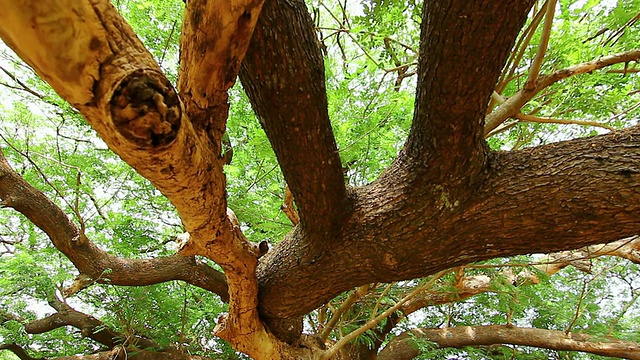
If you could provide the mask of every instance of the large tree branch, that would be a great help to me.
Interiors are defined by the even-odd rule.
[[[485,152],[483,137],[483,120],[489,99],[504,63],[534,1],[482,1],[424,1],[415,114],[405,151],[407,155],[417,161],[418,169],[425,173],[427,167],[432,181],[452,183],[472,179],[483,168]]]
[[[509,118],[517,115],[524,105],[544,89],[556,83],[569,77],[591,72],[606,67],[616,64],[640,60],[640,49],[634,50],[602,57],[598,59],[555,71],[550,74],[540,76],[534,81],[534,86],[529,88],[525,87],[519,90],[486,116],[484,134],[488,134]]]
[[[563,331],[529,328],[521,328],[503,325],[492,325],[488,326],[463,326],[451,328],[431,329],[416,329],[408,331],[393,339],[378,355],[378,360],[409,360],[419,355],[420,351],[416,342],[422,340],[436,343],[439,348],[451,347],[458,348],[468,346],[484,346],[502,344],[537,347],[561,351],[580,351],[598,355],[631,359],[640,359],[640,344],[622,340],[612,339],[602,340],[602,338],[578,333],[567,333]]]
[[[227,213],[223,160],[219,148],[222,124],[226,121],[226,89],[232,84],[247,41],[259,10],[259,1],[212,2],[188,2],[195,7],[186,11],[185,32],[205,31],[195,36],[193,49],[186,45],[181,48],[195,58],[186,59],[182,77],[205,76],[191,71],[198,71],[214,62],[210,80],[191,81],[181,77],[180,83],[187,99],[185,107],[151,55],[108,0],[65,1],[27,1],[17,6],[7,0],[1,4],[4,9],[0,16],[0,36],[64,98],[79,110],[109,147],[146,178],[169,199],[176,209],[190,238],[181,250],[182,255],[204,255],[217,263],[225,270],[229,291],[229,316],[219,322],[215,330],[216,334],[231,341],[237,349],[252,355],[273,358],[275,338],[269,336],[258,318],[256,268],[259,249],[248,241]],[[80,235],[76,241],[80,247],[86,240]]]
[[[38,190],[25,181],[21,176],[12,169],[0,150],[0,193],[1,205],[12,208],[24,215],[50,238],[54,246],[64,254],[76,267],[88,282],[108,283],[114,285],[137,286],[149,285],[174,280],[181,280],[220,295],[224,301],[228,300],[226,280],[223,274],[192,257],[175,256],[152,259],[125,259],[114,256],[100,249],[84,235],[59,207]]]
[[[180,61],[178,88],[182,99],[196,131],[203,131],[209,138],[216,154],[221,152],[220,143],[225,130],[229,107],[227,90],[234,84],[262,6],[263,0],[206,1],[202,0],[190,0],[186,4],[181,36]]]
[[[246,92],[275,152],[288,185],[298,207],[302,226],[327,234],[323,240],[328,240],[342,218],[347,202],[346,192],[340,159],[328,116],[323,60],[314,30],[314,25],[303,0],[273,0],[265,3],[250,46],[241,68],[240,77]]]
[[[520,151],[492,154],[484,185],[463,193],[454,193],[440,187],[427,184],[415,185],[412,180],[415,174],[400,166],[390,169],[388,176],[357,191],[354,213],[347,218],[340,240],[326,250],[325,257],[311,258],[295,244],[300,233],[294,232],[266,255],[265,264],[260,269],[261,292],[265,315],[284,318],[306,313],[342,292],[364,284],[424,277],[443,269],[497,257],[529,253],[554,252],[614,241],[640,233],[640,226],[637,215],[640,208],[640,126],[606,135],[569,141]]]

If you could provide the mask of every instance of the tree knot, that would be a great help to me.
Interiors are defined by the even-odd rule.
[[[168,144],[176,138],[181,122],[181,109],[179,100],[176,92],[169,82],[158,72],[147,70],[137,70],[126,77],[116,89],[111,100],[111,113],[113,121],[117,129],[127,140],[144,147],[158,147]]]

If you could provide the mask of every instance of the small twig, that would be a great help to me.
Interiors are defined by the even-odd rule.
[[[602,128],[612,131],[616,130],[614,127],[596,122],[592,121],[579,120],[559,119],[535,116],[521,113],[516,115],[515,117],[522,122],[541,123],[569,124],[586,126],[590,126]]]
[[[634,24],[639,20],[640,20],[640,13],[638,13],[626,23],[612,34],[604,41],[603,45],[606,45],[610,43],[611,46],[615,45],[615,44],[622,36],[627,28],[631,27]]]
[[[295,208],[293,203],[294,199],[293,195],[288,185],[286,185],[285,188],[284,202],[281,209],[286,215],[293,224],[294,226],[298,224],[300,220],[299,215]]]
[[[582,285],[581,293],[576,307],[576,311],[574,316],[572,320],[565,330],[565,334],[570,334],[571,330],[584,310],[582,304],[585,299],[590,291],[587,291],[587,286],[607,271],[609,270],[609,268],[605,268],[597,274],[587,281],[586,278]]]
[[[640,297],[640,292],[636,292],[633,296],[633,298],[629,301],[627,303],[623,308],[618,316],[611,322],[607,336],[611,336],[614,329],[618,323],[624,316],[627,312],[636,302]]]
[[[329,335],[336,325],[343,314],[357,301],[369,291],[371,286],[368,284],[359,287],[350,294],[342,303],[338,309],[334,311],[332,309],[332,315],[331,319],[327,322],[321,334],[320,335],[320,339],[323,343],[327,341]]]
[[[388,294],[391,289],[393,285],[393,283],[387,285],[381,294],[379,295],[375,305],[372,311],[371,310],[371,314],[370,318],[374,318],[376,313],[378,312],[378,309],[381,303],[381,300]]]
[[[349,31],[348,31],[346,32],[345,32],[360,49],[369,60],[372,61],[376,68],[381,68],[380,64],[375,60],[371,54],[354,38],[353,34]],[[328,14],[338,23],[341,28],[345,28],[343,22],[338,19],[325,4],[321,0],[320,4],[323,8],[324,7]]]
[[[176,27],[177,21],[178,20],[174,20],[170,33],[165,44],[165,45],[162,56],[159,62],[159,65],[162,66],[164,60],[170,43],[174,33]]]
[[[18,79],[19,78],[7,70],[3,67],[0,66],[0,70],[1,70],[14,81],[19,85],[20,85],[20,88],[8,85],[3,83],[2,85],[18,90],[22,90],[31,94],[40,99],[44,99],[44,96],[31,89]]]
[[[324,360],[329,359],[335,355],[339,350],[352,340],[361,335],[375,326],[383,320],[402,307],[403,304],[425,289],[429,288],[440,278],[451,270],[444,270],[434,274],[426,284],[417,287],[407,295],[400,300],[393,306],[373,319],[370,320],[362,326],[348,334],[335,343],[335,344],[320,355],[320,360]]]

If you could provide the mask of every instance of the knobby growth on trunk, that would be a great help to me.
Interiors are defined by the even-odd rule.
[[[166,196],[177,211],[188,235],[176,255],[146,260],[119,258],[101,249],[61,209],[21,178],[3,157],[0,163],[0,194],[2,205],[17,210],[42,230],[80,272],[75,284],[64,291],[67,297],[96,282],[128,286],[180,280],[215,293],[230,306],[212,333],[255,359],[356,358],[324,333],[318,340],[302,334],[302,317],[345,291],[359,288],[349,300],[353,303],[376,284],[426,277],[477,261],[529,253],[550,253],[614,242],[640,233],[640,126],[603,135],[508,152],[490,151],[484,138],[506,126],[508,121],[545,121],[522,112],[523,105],[552,84],[569,77],[640,58],[638,50],[603,58],[545,75],[534,67],[524,86],[507,100],[494,91],[513,48],[535,1],[425,1],[422,12],[415,109],[408,139],[391,165],[374,181],[361,187],[347,187],[329,116],[323,55],[312,17],[302,0],[186,0],[181,36],[179,77],[175,89],[128,24],[107,0],[24,1],[19,4],[4,0],[0,14],[0,37],[69,103],[79,111],[111,149]],[[296,227],[270,250],[248,241],[227,201],[222,142],[229,114],[229,91],[238,77],[268,138],[288,186],[284,209]],[[445,329],[415,329],[396,338],[380,353],[379,359],[408,359],[417,355],[413,339],[421,337],[442,347],[517,344],[638,359],[638,345],[621,341],[608,343],[568,332],[520,328],[510,325]],[[50,294],[54,315],[32,322],[2,314],[2,321],[23,321],[26,333],[33,334],[68,325],[111,350],[82,358],[103,359],[127,356],[126,349],[137,349],[134,359],[198,359],[166,348],[147,338],[134,337],[118,343],[112,339],[127,338]],[[380,334],[386,336],[400,319],[396,310],[406,314],[441,301],[418,292],[402,300],[385,317],[389,327]],[[486,280],[461,275],[456,301],[486,290]],[[624,256],[621,249],[637,242],[605,251],[592,249],[589,254]],[[2,346],[24,359],[32,358],[16,343]],[[220,272],[195,256],[207,258],[220,266]],[[551,18],[554,9],[540,12]],[[558,270],[538,269],[551,275]]]

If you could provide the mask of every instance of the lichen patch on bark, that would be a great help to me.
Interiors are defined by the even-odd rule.
[[[111,99],[111,113],[114,124],[123,137],[139,146],[148,147],[158,147],[171,143],[176,137],[181,124],[181,109],[179,100],[176,92],[169,82],[160,74],[146,70],[138,70],[126,77],[116,89]]]

